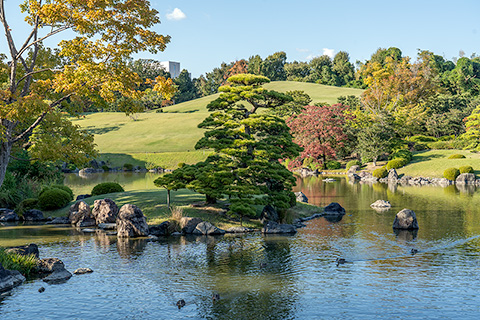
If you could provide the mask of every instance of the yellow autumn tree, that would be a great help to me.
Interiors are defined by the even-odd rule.
[[[132,103],[140,98],[143,93],[137,90],[142,79],[126,66],[133,54],[145,51],[156,53],[165,49],[171,37],[158,34],[151,28],[160,23],[157,11],[152,8],[147,0],[26,0],[20,6],[31,33],[24,39],[14,39],[8,19],[18,19],[18,16],[10,16],[6,9],[5,0],[0,0],[0,20],[7,46],[0,49],[0,187],[3,181],[13,146],[20,145],[26,147],[32,156],[44,160],[60,159],[78,164],[95,154],[93,137],[71,123],[68,116],[76,113],[75,106],[82,101],[111,101],[120,95],[132,102],[125,111],[129,113],[137,112],[140,104]],[[175,90],[170,81],[159,77],[153,85],[169,100]],[[65,35],[55,49],[45,48],[44,42],[59,34]]]

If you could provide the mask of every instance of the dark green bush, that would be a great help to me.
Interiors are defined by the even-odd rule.
[[[411,152],[408,150],[404,149],[400,149],[392,153],[389,157],[389,159],[402,158],[407,159],[409,163],[410,162],[413,156],[412,152]]]
[[[467,158],[464,155],[460,154],[453,154],[449,156],[448,159],[460,159]]]
[[[93,196],[117,192],[122,192],[124,191],[123,187],[119,184],[115,182],[105,182],[97,185],[92,189],[91,194]]]
[[[361,161],[357,160],[352,160],[348,162],[347,162],[346,166],[346,170],[350,169],[352,166],[356,165],[361,166]]]
[[[110,168],[106,165],[102,165],[102,167],[101,168],[106,172],[110,170]]]
[[[373,176],[380,179],[380,178],[384,178],[387,177],[388,173],[388,172],[384,166],[373,171]]]
[[[0,264],[6,269],[13,270],[17,270],[28,278],[31,274],[37,267],[37,259],[33,254],[29,255],[23,255],[15,253],[6,252],[4,248],[0,248]]]
[[[413,150],[417,151],[421,151],[430,149],[428,145],[428,143],[420,142],[416,142],[413,147]]]
[[[133,165],[129,163],[125,163],[123,166],[124,170],[128,171],[132,171],[133,169]]]
[[[326,168],[330,170],[340,169],[341,167],[341,163],[337,161],[330,161],[326,163]]]
[[[400,168],[404,166],[410,162],[406,159],[402,158],[396,158],[389,161],[386,166],[386,170],[388,171],[391,169],[396,169]]]
[[[434,142],[438,140],[437,138],[431,136],[419,135],[414,135],[416,136],[412,136],[406,139],[409,141],[414,142]]]
[[[178,162],[178,167],[181,168],[185,167],[186,164],[184,162],[180,162],[179,164]]]
[[[465,165],[467,166],[461,166],[459,169],[460,174],[465,173],[474,173],[474,170],[472,166]]]
[[[38,207],[38,199],[36,198],[29,198],[22,200],[17,206],[15,210],[17,214],[23,215],[23,213],[29,210],[34,209]]]
[[[454,180],[460,175],[460,171],[456,168],[448,168],[450,169],[446,169],[443,174],[444,178],[445,178],[449,180]]]
[[[69,201],[71,201],[74,199],[74,195],[72,190],[68,187],[63,185],[55,184],[56,185],[47,186],[43,187],[38,196],[40,197],[45,191],[52,189],[59,189],[64,191],[68,193],[69,195]]]
[[[45,190],[39,195],[38,202],[39,207],[44,210],[53,210],[62,208],[66,206],[71,200],[71,196],[68,192],[61,189],[55,188],[50,188]]]

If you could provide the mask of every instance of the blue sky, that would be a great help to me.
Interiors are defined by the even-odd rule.
[[[363,61],[369,58],[379,47],[386,48],[392,46],[400,48],[404,55],[416,57],[417,49],[426,49],[450,59],[459,56],[459,50],[463,50],[466,56],[476,53],[480,55],[480,0],[434,1],[328,1],[298,0],[294,1],[272,0],[215,1],[183,0],[171,1],[151,0],[151,4],[159,13],[163,23],[154,28],[157,32],[169,35],[173,38],[165,51],[156,55],[142,54],[135,58],[151,58],[162,61],[168,60],[181,62],[181,67],[188,69],[195,78],[220,65],[222,61],[229,62],[259,54],[263,58],[277,51],[286,51],[288,61],[307,61],[313,57],[327,53],[334,54],[339,51],[347,51],[353,63],[357,60]],[[18,34],[22,32],[21,19],[10,19],[10,24],[16,28]],[[6,0],[7,10],[12,10],[20,1]],[[2,39],[0,52],[7,52]]]

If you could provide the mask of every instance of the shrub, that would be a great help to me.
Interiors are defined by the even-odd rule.
[[[386,170],[388,171],[391,169],[396,169],[400,168],[404,166],[409,162],[407,159],[403,158],[396,158],[389,161],[386,166]]]
[[[124,191],[123,187],[119,184],[115,182],[105,182],[103,183],[98,184],[92,189],[91,194],[93,196],[100,195],[110,193],[118,192],[122,192]]]
[[[380,178],[384,178],[387,177],[388,173],[387,169],[384,166],[373,171],[373,176],[380,179]]]
[[[464,155],[460,154],[453,154],[449,156],[448,159],[460,159],[467,158]]]
[[[31,271],[36,270],[37,264],[37,259],[33,254],[29,255],[23,255],[15,253],[6,252],[4,248],[0,248],[0,263],[5,269],[12,270],[16,270],[18,271],[28,278],[29,278]]]
[[[443,174],[444,178],[449,179],[447,180],[452,180],[452,181],[456,179],[460,173],[460,171],[456,168],[448,168],[450,169],[446,169]]]
[[[437,138],[431,136],[419,135],[414,135],[416,136],[412,136],[406,139],[409,141],[414,142],[434,142],[438,140]]]
[[[459,169],[460,174],[465,173],[474,173],[474,170],[472,166],[465,165],[467,166],[461,166]]]
[[[102,165],[101,168],[106,172],[110,170],[110,168],[106,165]]]
[[[181,168],[185,167],[186,164],[184,162],[180,162],[179,164],[178,162],[178,167]]]
[[[337,161],[330,161],[326,163],[326,168],[330,170],[340,169],[341,167],[341,163]]]
[[[4,181],[0,188],[0,208],[8,208],[12,209],[16,207],[23,199],[35,197],[38,192],[40,188],[39,182],[35,180],[31,180],[23,176],[17,175],[7,171],[5,175]]]
[[[390,155],[389,159],[402,158],[408,160],[408,162],[410,162],[413,156],[412,152],[409,151],[405,149],[401,149],[396,151]]]
[[[44,210],[53,210],[65,207],[71,200],[71,196],[68,192],[61,189],[55,188],[50,188],[45,190],[39,195],[38,202],[39,207]]]
[[[348,162],[347,162],[346,166],[346,170],[350,169],[352,166],[356,165],[361,166],[361,161],[357,160],[352,160]]]
[[[429,149],[429,145],[426,143],[420,142],[416,142],[413,147],[413,148],[415,151],[419,151],[428,150]]]
[[[38,199],[36,198],[28,198],[23,200],[17,205],[17,206],[15,210],[17,213],[18,214],[23,215],[23,213],[29,210],[34,209],[38,207]]]
[[[53,189],[59,189],[64,191],[68,193],[69,195],[69,201],[71,201],[74,199],[74,195],[72,190],[68,187],[63,185],[55,184],[56,185],[47,186],[43,187],[38,196],[40,197],[45,191]]]
[[[124,170],[128,171],[132,171],[133,169],[133,165],[129,163],[125,163],[123,166]]]

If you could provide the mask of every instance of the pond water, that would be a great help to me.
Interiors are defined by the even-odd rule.
[[[480,285],[480,194],[474,190],[459,190],[454,187],[390,187],[379,184],[372,185],[350,184],[343,178],[329,184],[318,178],[298,180],[297,189],[303,191],[312,203],[323,205],[338,201],[348,212],[340,221],[329,221],[324,218],[312,220],[294,236],[265,236],[258,234],[215,237],[173,237],[153,242],[142,240],[120,240],[102,233],[86,234],[76,229],[54,226],[8,226],[0,228],[0,245],[7,245],[12,238],[39,243],[41,257],[59,257],[70,271],[80,267],[91,267],[95,273],[73,277],[64,284],[48,285],[39,280],[31,281],[0,297],[0,318],[11,319],[298,319],[330,318],[335,319],[407,319],[444,318],[477,319],[480,308],[478,289]],[[417,233],[408,232],[394,233],[391,227],[395,214],[404,207],[416,211],[420,227]],[[372,210],[369,205],[379,199],[389,200],[394,208],[383,212]],[[179,310],[174,303],[180,299],[186,300],[186,306]],[[337,266],[335,260],[340,256],[348,262]],[[212,293],[220,294],[220,300],[212,301]],[[409,253],[413,247],[419,251],[415,256]],[[46,288],[44,293],[37,292],[42,285]]]

